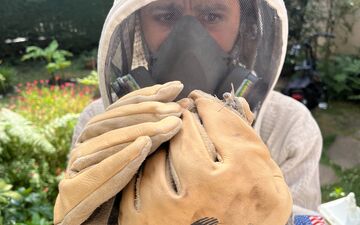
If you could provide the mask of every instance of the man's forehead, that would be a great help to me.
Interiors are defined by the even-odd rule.
[[[194,9],[198,9],[202,7],[210,7],[222,9],[228,8],[237,3],[238,0],[159,0],[150,4],[151,9],[152,8],[167,7],[172,6],[170,7],[187,8],[189,7]]]

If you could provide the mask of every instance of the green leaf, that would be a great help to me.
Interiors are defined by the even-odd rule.
[[[0,179],[0,191],[5,191],[10,190],[12,187],[13,186],[9,185],[10,187],[10,189],[8,189],[8,184],[2,179]]]
[[[46,68],[49,73],[53,73],[57,71],[58,69],[59,71],[59,67],[58,64],[54,63],[50,63],[48,64],[47,64]]]
[[[0,128],[1,125],[5,126],[5,130],[8,136],[15,138],[20,142],[28,146],[33,146],[32,152],[39,153],[51,154],[56,152],[55,148],[51,144],[38,129],[33,126],[32,123],[20,115],[8,109],[4,108],[0,110]]]
[[[0,187],[0,194],[2,192],[6,192],[11,190],[12,189],[12,185],[8,184],[3,185],[5,186]]]
[[[55,40],[54,39],[46,49],[45,47],[45,52],[49,53],[53,53],[54,52],[58,49],[59,45],[57,41]]]
[[[64,69],[70,66],[71,66],[71,62],[69,61],[65,61],[57,63],[58,64],[58,68],[60,69]]]
[[[74,55],[70,52],[65,50],[59,50],[58,52],[64,56],[67,57],[71,57]]]
[[[353,96],[349,96],[348,99],[350,100],[359,101],[360,99],[360,95],[351,95]]]
[[[337,74],[334,76],[334,78],[335,80],[339,82],[343,82],[346,81],[347,77],[347,74],[341,73]]]
[[[40,48],[36,46],[30,46],[26,48],[26,54],[22,56],[21,60],[24,61],[31,59],[35,59],[42,58],[45,56],[45,52]]]
[[[78,83],[85,85],[90,85],[97,86],[99,84],[99,80],[98,75],[96,71],[91,71],[91,73],[87,76],[86,77],[81,79],[77,79]]]
[[[22,196],[18,193],[14,191],[8,191],[10,192],[0,193],[0,195],[11,198],[12,199],[16,200],[18,201],[22,199]]]

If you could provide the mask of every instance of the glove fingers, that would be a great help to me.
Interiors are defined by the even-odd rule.
[[[161,120],[169,116],[175,116],[180,117],[182,109],[177,103],[145,102],[134,105],[125,105],[106,112],[91,119],[84,130],[76,142],[81,143],[94,137],[96,137],[109,131],[117,129],[147,122],[156,122]]]
[[[98,163],[107,158],[117,153],[127,147],[127,146],[132,143],[130,142],[118,145],[99,151],[92,154],[77,158],[72,164],[69,170],[67,171],[70,178],[71,177],[77,175],[78,173],[87,168]]]
[[[195,105],[193,99],[189,98],[184,98],[176,102],[184,109],[188,109],[186,110],[192,111],[195,107]]]
[[[69,166],[70,170],[77,172],[79,170],[76,170],[77,165],[76,160],[80,164],[85,161],[81,159],[86,156],[94,157],[99,156],[99,157],[96,161],[101,161],[107,153],[106,152],[107,149],[111,150],[112,147],[132,142],[137,138],[141,136],[148,136],[152,139],[152,144],[151,153],[155,150],[163,143],[171,139],[180,129],[182,125],[182,122],[180,118],[172,116],[170,116],[158,122],[152,123],[154,122],[145,123],[113,130],[106,133],[97,137],[91,139],[77,146],[71,153],[69,162]],[[89,166],[90,161],[85,163]],[[120,147],[117,151],[121,151]],[[92,155],[97,153],[100,155]],[[75,164],[74,168],[73,166],[74,162]]]
[[[76,219],[82,222],[100,205],[112,197],[121,190],[129,182],[149,153],[151,146],[151,139],[148,137],[139,137],[136,141],[131,144],[121,151],[94,166],[89,168],[71,179],[64,178],[59,185],[59,194],[55,206],[55,213],[54,223],[57,224],[64,220],[72,221],[71,224],[73,224],[73,218],[69,218],[70,215],[75,217],[82,216],[87,217],[85,218],[78,218]],[[83,215],[86,211],[87,215]],[[85,202],[89,204],[84,204]]]
[[[160,85],[156,85],[149,87],[143,88],[132,92],[128,94],[121,98],[113,104],[108,107],[107,110],[110,110],[123,105],[134,104],[142,102],[150,101],[169,102],[173,101],[180,93],[181,92],[183,88],[183,84],[181,82],[177,81],[172,81],[174,82],[170,82]]]
[[[234,156],[239,149],[237,143],[243,145],[254,146],[254,142],[263,148],[255,148],[258,149],[267,149],[260,138],[246,120],[245,120],[232,110],[224,106],[222,102],[210,96],[197,91],[190,93],[190,98],[194,99],[199,116],[201,119],[206,132],[214,144],[216,149],[220,154],[224,161],[228,159],[237,160]]]

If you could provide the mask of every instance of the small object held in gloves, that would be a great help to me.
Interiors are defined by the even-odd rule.
[[[231,88],[231,92],[225,92],[223,95],[224,107],[227,106],[231,109],[233,110],[249,123],[250,125],[253,123],[254,119],[254,115],[252,114],[248,104],[247,104],[246,100],[242,97],[238,97],[235,95],[234,88],[233,84],[231,84],[232,90]],[[219,110],[222,110],[223,106],[222,108]]]
[[[231,92],[226,92],[223,94],[223,98],[225,102],[225,105],[229,106],[236,110],[237,110],[241,107],[241,103],[239,101],[236,97],[235,95],[234,88],[233,84],[231,84],[232,90],[231,88]]]

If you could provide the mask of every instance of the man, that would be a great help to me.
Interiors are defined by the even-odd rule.
[[[293,213],[315,209],[320,202],[318,167],[322,144],[320,131],[307,109],[299,103],[272,90],[278,78],[285,55],[287,34],[287,18],[283,3],[279,0],[246,1],[242,0],[129,0],[115,2],[105,23],[99,49],[99,71],[102,100],[92,103],[81,116],[74,135],[74,148],[71,153],[66,177],[59,185],[60,191],[55,208],[55,224],[103,223],[138,224],[189,224],[214,218],[214,222],[229,224],[284,224],[289,217],[290,197],[280,172],[269,156],[279,165],[291,192],[294,204]],[[120,98],[125,93],[120,78],[130,73],[140,87],[146,87]],[[226,94],[228,101],[222,103],[211,95],[221,96],[234,85],[234,94]],[[261,138],[257,137],[251,123]],[[127,87],[137,86],[130,82]]]

